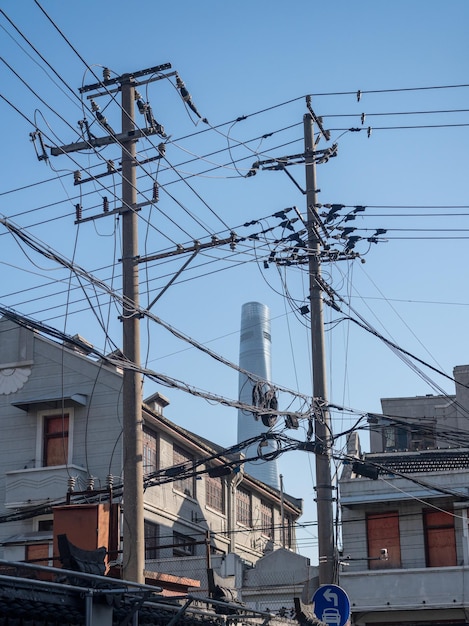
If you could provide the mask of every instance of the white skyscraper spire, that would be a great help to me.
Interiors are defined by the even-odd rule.
[[[271,378],[271,345],[270,316],[268,307],[258,302],[249,302],[242,305],[241,320],[240,349],[239,364],[240,368],[253,374],[256,378],[269,382]],[[246,471],[254,477],[279,490],[279,478],[276,460],[267,461],[258,461],[246,463]],[[250,412],[238,410],[238,443],[265,432],[270,429],[263,422]],[[239,373],[239,401],[249,405],[253,405],[253,392],[256,386],[255,381],[250,380],[247,375]],[[258,445],[256,444],[246,450],[246,458],[257,456]],[[273,450],[273,446],[269,444],[269,446],[262,449],[264,453]],[[260,391],[266,393],[265,384]]]

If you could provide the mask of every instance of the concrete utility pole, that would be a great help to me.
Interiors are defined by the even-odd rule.
[[[52,156],[119,143],[122,147],[122,207],[83,220],[80,209],[77,213],[77,223],[117,213],[122,215],[123,282],[122,289],[124,301],[122,311],[123,337],[123,357],[131,367],[124,367],[123,380],[123,472],[124,476],[123,497],[123,579],[140,583],[144,583],[144,523],[142,385],[143,380],[140,370],[140,331],[138,253],[138,235],[137,212],[141,207],[137,204],[136,143],[139,138],[162,133],[162,128],[148,118],[145,130],[136,129],[135,118],[136,86],[171,76],[176,73],[161,74],[171,67],[168,63],[111,79],[109,74],[105,69],[103,81],[79,88],[81,93],[95,91],[94,97],[105,96],[121,90],[122,132],[116,135],[92,100],[92,109],[98,121],[108,134],[98,139],[88,132],[83,141],[51,149]],[[75,177],[75,184],[84,183],[107,174],[103,174],[81,181],[81,176]],[[150,76],[139,83],[136,79],[144,76]]]
[[[322,288],[320,280],[321,276],[319,221],[317,213],[317,191],[315,157],[314,124],[313,114],[310,112],[304,115],[304,137],[306,180],[307,220],[310,293],[313,393],[314,399],[318,398],[325,402],[327,401],[327,390],[325,356]],[[324,446],[323,452],[315,454],[316,480],[316,492],[318,527],[319,569],[319,584],[330,584],[335,582],[335,546],[333,528],[333,505],[330,456],[330,419],[328,410],[323,410],[320,415],[315,414],[315,440]]]
[[[123,575],[124,579],[144,583],[144,519],[143,496],[143,449],[142,418],[142,377],[139,371],[140,365],[140,316],[138,312],[139,302],[138,245],[138,231],[136,207],[137,198],[136,175],[136,142],[133,138],[122,142],[122,203],[123,291],[124,299],[122,320],[123,326],[123,350],[124,358],[134,365],[136,369],[124,368],[123,377],[123,465],[124,487],[123,528]],[[123,77],[121,84],[122,110],[122,133],[131,136],[135,128],[135,90],[133,77]]]

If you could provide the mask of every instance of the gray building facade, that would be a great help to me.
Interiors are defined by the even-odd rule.
[[[382,399],[383,414],[369,416],[371,432],[371,452],[362,455],[357,433],[353,433],[348,440],[348,454],[359,462],[345,465],[339,484],[342,516],[342,545],[340,583],[351,599],[353,623],[361,625],[430,624],[467,623],[469,607],[469,534],[468,529],[469,485],[469,443],[468,400],[469,366],[454,368],[455,394],[401,398]]]
[[[52,565],[54,509],[78,502],[103,502],[110,492],[114,503],[121,504],[122,450],[122,373],[119,368],[87,353],[86,343],[81,339],[68,345],[54,341],[3,317],[0,321],[0,417],[1,423],[0,454],[0,558],[15,561],[33,559]],[[283,525],[288,548],[295,549],[295,522],[301,514],[302,500],[283,494],[244,471],[223,475],[208,471],[222,467],[227,461],[220,446],[178,426],[164,415],[170,401],[157,391],[143,403],[144,472],[147,486],[144,498],[145,537],[145,566],[147,572],[165,572],[200,580],[206,592],[207,555],[213,555],[219,568],[230,554],[235,554],[245,566],[252,566],[265,552],[267,545],[281,546]],[[165,470],[182,464],[197,465],[201,475],[178,478]],[[118,569],[120,556],[114,564]]]

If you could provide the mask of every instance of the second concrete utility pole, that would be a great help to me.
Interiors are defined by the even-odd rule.
[[[321,284],[320,240],[319,235],[320,224],[317,215],[317,195],[314,129],[313,115],[309,111],[304,117],[304,138],[306,179],[307,222],[309,265],[309,280],[310,292],[313,400],[320,399],[325,405],[327,400],[327,389],[324,340],[323,300]],[[319,561],[319,584],[330,584],[335,582],[336,561],[333,522],[333,505],[330,456],[330,417],[326,407],[319,416],[315,406],[315,439],[323,448],[323,452],[315,455]]]

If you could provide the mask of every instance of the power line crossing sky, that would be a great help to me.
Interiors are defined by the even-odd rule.
[[[184,102],[174,74],[139,87],[140,98],[164,130],[138,142],[139,241],[142,256],[158,255],[235,233],[237,244],[202,249],[182,272],[187,255],[174,255],[140,264],[142,306],[149,305],[179,272],[152,310],[157,316],[233,363],[238,361],[240,310],[244,302],[259,301],[270,307],[272,325],[272,380],[307,397],[311,392],[306,266],[285,263],[294,251],[305,207],[303,162],[291,158],[286,169],[253,168],[253,164],[302,154],[305,95],[312,94],[312,107],[331,134],[330,142],[318,141],[319,151],[337,144],[337,155],[317,166],[319,212],[326,221],[333,205],[343,207],[327,222],[331,245],[342,249],[349,237],[356,237],[356,260],[323,263],[323,278],[349,305],[383,336],[451,377],[453,366],[469,362],[468,340],[465,331],[469,299],[466,289],[469,202],[466,189],[469,125],[466,28],[469,8],[464,0],[418,3],[337,2],[323,6],[305,0],[226,4],[209,0],[201,4],[185,0],[165,6],[145,0],[130,8],[123,0],[73,3],[28,0],[1,4],[3,166],[0,213],[30,236],[108,284],[109,293],[38,253],[0,227],[1,304],[72,334],[79,333],[105,353],[121,345],[120,304],[109,294],[121,291],[121,222],[118,214],[75,225],[77,203],[84,217],[100,214],[106,201],[111,212],[120,206],[120,146],[113,145],[52,157],[49,149],[108,134],[83,86],[98,82],[108,67],[111,78],[169,62],[192,98]],[[429,369],[423,377],[406,365],[388,346],[326,305],[329,400],[360,412],[380,412],[379,398],[455,391],[451,381]],[[149,368],[228,398],[237,398],[237,373],[149,320],[142,323],[142,354]],[[171,389],[167,415],[177,423],[228,447],[236,440],[236,411]],[[286,491],[305,500],[305,521],[315,519],[313,460],[306,452],[290,452],[279,459]],[[103,93],[93,99],[106,123],[117,133],[121,125],[120,93]],[[335,433],[354,425],[358,415],[340,411],[332,416]],[[144,129],[149,119],[136,111],[137,124]],[[157,390],[153,381],[146,382],[145,396]],[[76,170],[87,183],[74,184]],[[303,410],[300,404],[282,409]]]

